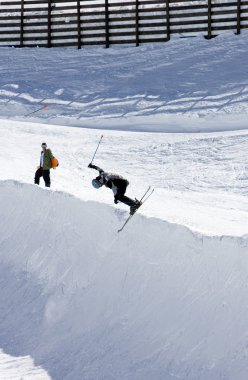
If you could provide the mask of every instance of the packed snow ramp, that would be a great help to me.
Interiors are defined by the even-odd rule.
[[[84,202],[70,195],[12,181],[1,181],[0,186],[0,228],[1,292],[0,347],[8,354],[18,356],[29,355],[55,380],[169,380],[176,379],[205,380],[221,378],[247,380],[247,350],[248,258],[247,253],[248,237],[209,237],[197,234],[182,226],[170,224],[162,220],[144,217],[138,214],[120,235],[116,232],[127,215],[116,213],[114,208],[94,202]]]

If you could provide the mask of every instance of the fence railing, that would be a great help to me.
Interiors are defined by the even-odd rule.
[[[223,1],[215,0],[122,0],[88,0],[9,0],[0,2],[0,46],[31,47],[45,47],[76,46],[80,48],[85,45],[103,45],[107,47],[118,44],[133,44],[137,46],[149,42],[166,42],[175,35],[182,36],[191,36],[202,34],[208,39],[224,31],[232,31],[240,35],[242,29],[248,28],[248,1],[240,0],[227,0]]]

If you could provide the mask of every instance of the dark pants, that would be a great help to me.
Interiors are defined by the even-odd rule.
[[[50,179],[50,170],[44,170],[41,168],[40,168],[36,171],[34,180],[35,184],[39,185],[40,181],[40,178],[43,177],[45,184],[46,187],[50,187],[51,182]]]
[[[119,187],[116,195],[115,198],[116,201],[119,201],[131,207],[132,206],[133,206],[137,203],[134,200],[124,195],[126,191],[127,185],[129,184],[124,184],[123,182],[122,186]]]
[[[132,206],[136,205],[136,202],[132,199],[128,197],[123,195],[123,196],[117,198],[117,200],[118,200],[123,203],[131,207]]]

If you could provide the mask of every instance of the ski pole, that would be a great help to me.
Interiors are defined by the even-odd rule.
[[[48,105],[45,105],[37,109],[36,110],[29,113],[23,116],[26,117],[39,111],[43,109],[48,108]]]
[[[103,138],[103,134],[100,139],[94,154],[92,158],[91,163],[91,165],[93,161],[99,147],[102,139]]]

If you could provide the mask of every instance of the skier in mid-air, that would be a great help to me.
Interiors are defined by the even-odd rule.
[[[129,206],[130,206],[130,215],[133,215],[138,208],[143,203],[135,199],[134,200],[126,196],[125,195],[126,190],[129,183],[126,179],[119,175],[105,172],[104,170],[90,163],[88,167],[96,170],[99,172],[99,176],[92,180],[92,184],[94,188],[98,189],[105,186],[113,190],[114,196],[114,203],[116,204],[119,202],[121,202]]]

